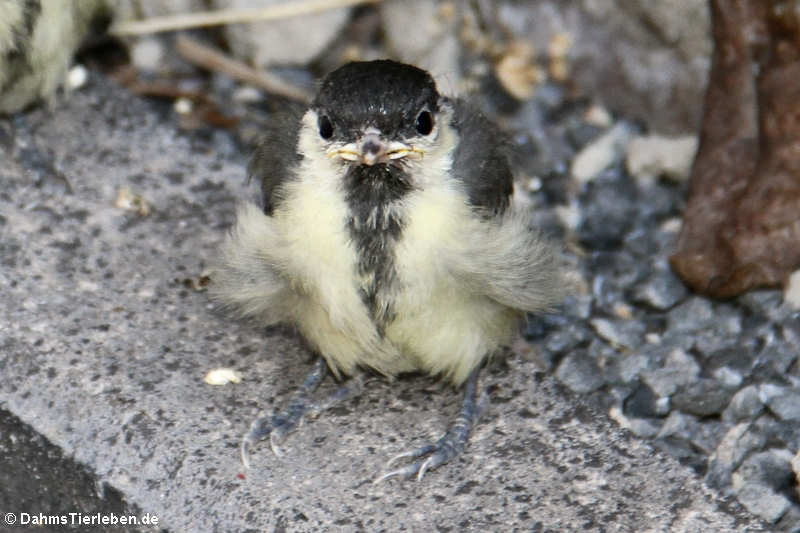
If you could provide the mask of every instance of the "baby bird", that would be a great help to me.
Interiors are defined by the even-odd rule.
[[[512,206],[513,179],[500,132],[483,116],[461,100],[440,95],[430,74],[416,67],[387,60],[349,63],[325,77],[309,109],[296,111],[268,131],[250,163],[250,174],[262,184],[262,206],[247,204],[239,210],[237,223],[222,247],[222,261],[213,277],[213,295],[224,305],[265,325],[285,322],[295,326],[321,358],[284,412],[256,420],[242,442],[242,459],[246,466],[249,447],[268,435],[274,449],[312,406],[310,395],[329,370],[337,377],[351,376],[363,367],[389,376],[418,371],[443,378],[465,389],[460,415],[440,440],[392,459],[411,458],[411,463],[378,479],[399,475],[421,479],[427,471],[450,461],[462,451],[479,414],[477,378],[483,361],[514,337],[526,312],[543,311],[559,301],[564,285],[554,250],[531,226],[530,214]]]

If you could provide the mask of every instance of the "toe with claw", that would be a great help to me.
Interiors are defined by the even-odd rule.
[[[465,447],[473,427],[485,408],[488,399],[487,395],[481,395],[480,400],[477,399],[477,380],[479,371],[477,368],[471,375],[465,385],[461,409],[455,421],[443,437],[435,443],[426,445],[416,449],[402,453],[392,458],[387,464],[387,468],[402,459],[416,459],[427,456],[406,466],[386,473],[378,477],[374,482],[376,484],[392,477],[399,476],[409,478],[416,476],[417,481],[421,481],[428,470],[434,469],[450,461],[459,455]]]

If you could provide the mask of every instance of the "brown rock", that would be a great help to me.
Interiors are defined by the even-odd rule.
[[[718,297],[730,297],[756,287],[781,285],[800,264],[800,83],[800,19],[788,4],[798,3],[779,0],[711,0],[715,47],[699,151],[693,167],[688,204],[676,253],[671,258],[672,267],[696,291]]]

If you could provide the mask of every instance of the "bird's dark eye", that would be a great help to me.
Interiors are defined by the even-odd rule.
[[[420,113],[417,117],[416,122],[416,128],[417,132],[423,135],[427,135],[431,133],[433,129],[433,116],[429,111],[425,110]]]
[[[329,139],[332,137],[334,129],[332,124],[330,120],[327,116],[323,115],[319,118],[318,124],[320,136],[324,139]]]

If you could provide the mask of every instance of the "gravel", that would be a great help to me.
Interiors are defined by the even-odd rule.
[[[575,134],[575,116],[553,113],[562,123],[537,125],[546,129],[527,136],[533,140],[547,137],[547,145],[560,153],[591,153],[606,164],[594,177],[551,174],[538,194],[546,194],[575,209],[579,218],[575,232],[563,230],[576,253],[566,254],[580,279],[581,295],[566,302],[560,319],[536,318],[525,336],[550,359],[557,379],[576,393],[585,395],[626,429],[693,468],[712,487],[737,499],[742,505],[780,531],[800,531],[800,497],[791,459],[798,457],[800,441],[800,312],[784,302],[781,290],[758,290],[723,303],[690,293],[669,268],[667,260],[678,231],[687,183],[662,176],[632,176],[622,162],[637,155],[620,156],[618,146],[609,146],[607,132],[586,124],[586,135]],[[607,131],[630,131],[634,126],[618,122]],[[604,145],[614,153],[596,154]],[[551,98],[541,106],[557,107]],[[637,150],[636,142],[626,149]]]

